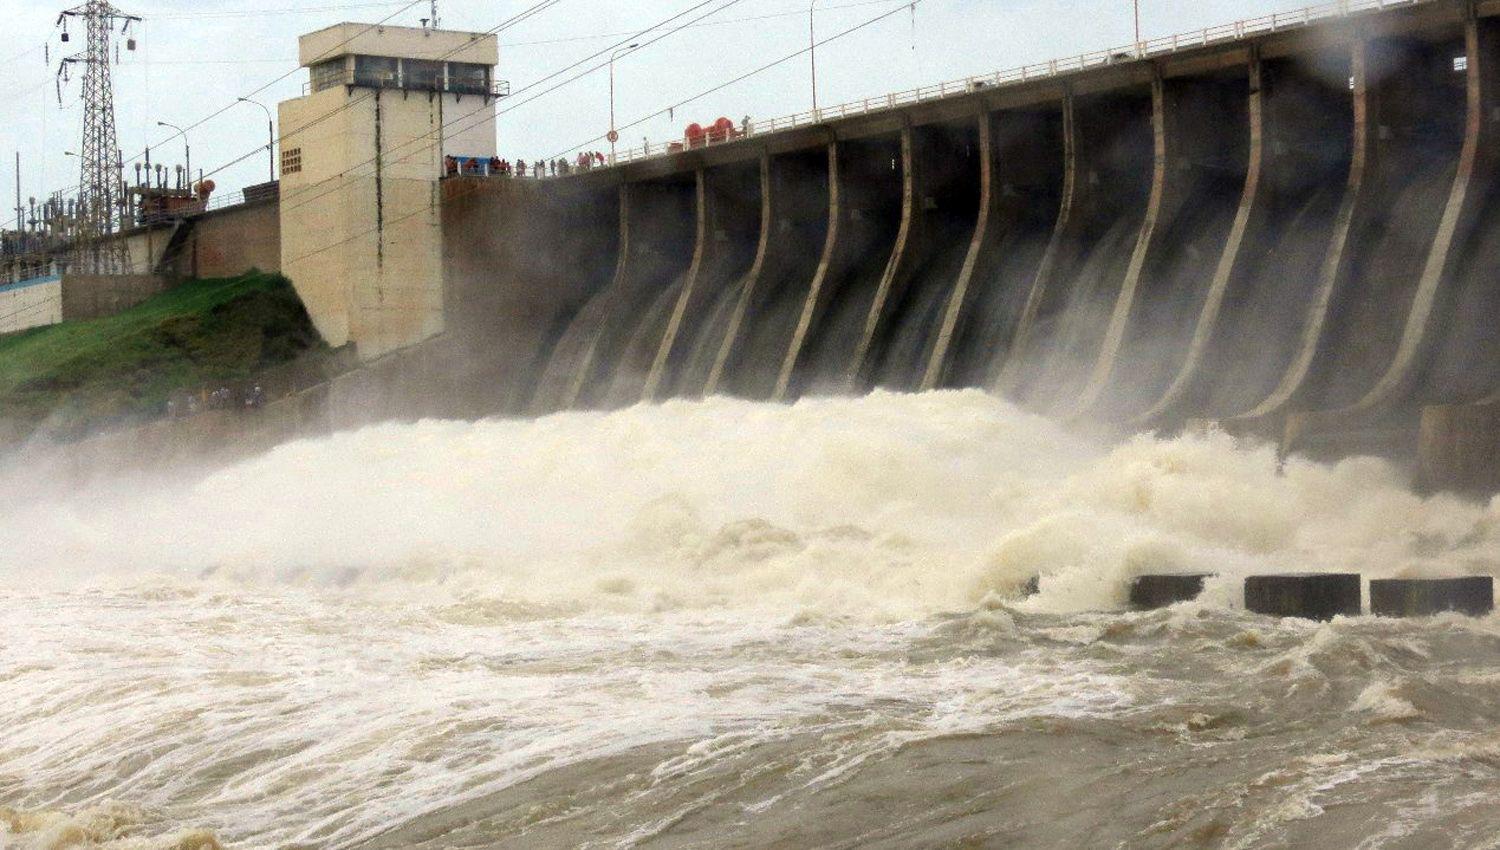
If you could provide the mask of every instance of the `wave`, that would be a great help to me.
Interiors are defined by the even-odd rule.
[[[1370,576],[1492,572],[1500,562],[1500,531],[1495,506],[1412,494],[1397,468],[1367,457],[1328,466],[1293,459],[1281,467],[1272,449],[1213,432],[1167,439],[1141,434],[1114,445],[1075,433],[978,390],[808,399],[787,406],[720,398],[519,420],[387,424],[284,445],[263,456],[182,484],[115,481],[76,491],[41,492],[0,509],[0,583],[69,586],[142,580],[255,582],[439,598],[501,610],[767,609],[890,619],[972,609],[990,595],[1011,596],[1034,574],[1043,591],[1026,606],[1056,612],[1119,608],[1132,574],[1184,570],[1215,572],[1204,603],[1235,608],[1242,575],[1265,570],[1354,570]]]

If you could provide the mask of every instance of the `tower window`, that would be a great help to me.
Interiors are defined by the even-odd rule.
[[[404,87],[409,89],[433,91],[442,89],[443,63],[435,61],[412,59],[403,59],[402,64]]]
[[[378,87],[389,87],[394,88],[399,86],[399,60],[393,57],[366,56],[360,55],[355,57],[355,85]]]
[[[449,91],[461,94],[489,94],[490,72],[490,67],[482,64],[462,63],[448,63]]]

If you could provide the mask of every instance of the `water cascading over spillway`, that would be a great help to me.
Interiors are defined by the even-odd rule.
[[[1118,95],[1102,95],[1072,103],[1073,160],[1066,219],[1060,217],[1043,268],[1039,269],[1012,350],[1008,352],[998,388],[1044,410],[1057,410],[1076,397],[1086,381],[1130,264],[1152,194],[1153,98],[1150,92],[1127,91]]]

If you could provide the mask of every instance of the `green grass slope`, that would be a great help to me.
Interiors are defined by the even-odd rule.
[[[116,316],[71,322],[0,336],[0,418],[22,426],[41,427],[59,437],[75,436],[90,430],[158,416],[172,391],[215,386],[250,378],[265,369],[307,355],[327,353],[291,284],[279,275],[254,272],[235,278],[191,280]]]

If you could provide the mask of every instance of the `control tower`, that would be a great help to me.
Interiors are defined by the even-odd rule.
[[[322,336],[333,347],[353,342],[361,359],[372,359],[444,332],[444,293],[439,181],[444,171],[444,155],[490,158],[496,153],[495,104],[504,87],[493,78],[499,50],[494,35],[433,29],[342,23],[299,38],[300,63],[310,71],[303,96],[279,104],[280,125],[282,269],[295,286]]]

